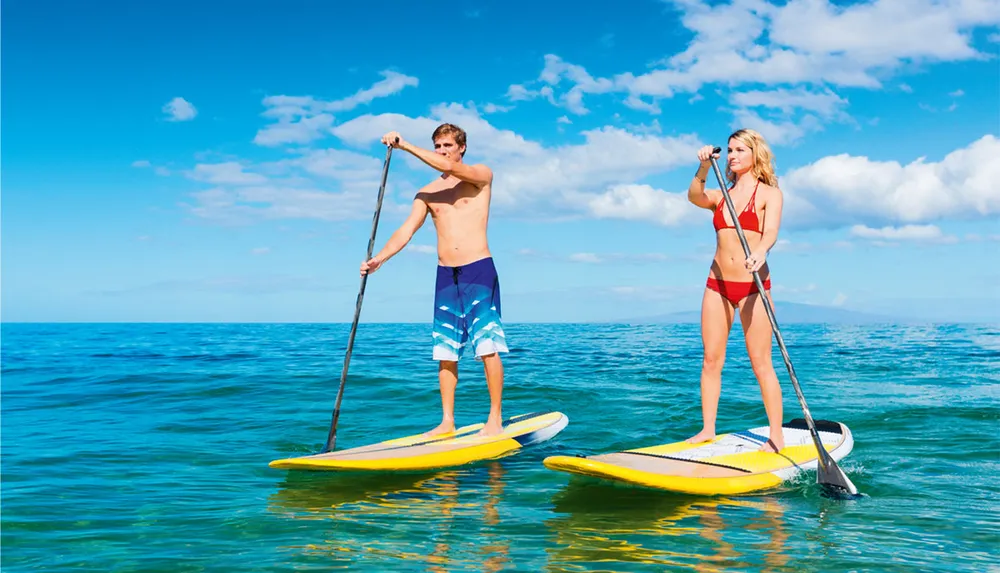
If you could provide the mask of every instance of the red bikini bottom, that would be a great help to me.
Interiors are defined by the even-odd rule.
[[[754,281],[744,282],[718,280],[713,277],[709,277],[706,286],[710,289],[719,293],[725,298],[731,302],[734,306],[738,306],[740,301],[749,295],[759,291]],[[769,278],[763,282],[765,290],[769,290],[771,285]]]

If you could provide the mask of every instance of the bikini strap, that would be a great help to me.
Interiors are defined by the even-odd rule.
[[[759,186],[760,180],[758,179],[755,185],[755,188],[746,206],[745,207],[744,211],[751,211],[755,213],[755,198],[757,190]]]
[[[716,210],[721,210],[723,205],[725,204],[725,197],[724,195],[719,199],[721,200],[717,203]],[[735,185],[734,185],[726,192],[731,192],[735,187]]]

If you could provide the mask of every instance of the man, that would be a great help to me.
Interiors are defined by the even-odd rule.
[[[458,376],[458,362],[467,347],[471,347],[477,360],[483,361],[491,403],[489,415],[480,435],[495,435],[502,432],[501,402],[504,372],[499,353],[508,351],[501,322],[501,303],[498,277],[487,242],[487,226],[491,196],[492,172],[485,164],[470,165],[463,162],[466,146],[466,133],[459,127],[445,122],[432,133],[434,151],[423,149],[406,141],[395,131],[387,133],[381,140],[385,144],[408,152],[443,174],[416,193],[410,215],[389,239],[383,249],[360,267],[362,275],[374,272],[406,245],[430,213],[436,227],[438,256],[433,333],[433,359],[439,361],[439,381],[443,412],[441,424],[426,434],[431,436],[455,431],[454,397]]]

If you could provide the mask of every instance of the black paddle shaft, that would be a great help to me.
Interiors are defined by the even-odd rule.
[[[823,446],[800,386],[776,320],[775,313],[758,272],[753,270],[752,275],[763,302],[774,333],[809,430],[817,449],[818,461],[817,481],[823,485],[836,487],[847,491],[853,496],[859,492],[842,471]],[[714,155],[721,152],[721,148],[715,147],[712,153],[711,160],[726,204],[747,259],[752,255],[732,200],[727,190],[721,170]]]
[[[336,443],[336,432],[348,369],[360,316],[368,275],[367,271],[361,278],[360,288],[357,297],[355,311],[342,370],[339,387],[328,437],[323,452],[333,451]],[[383,167],[376,208],[374,213],[371,234],[368,244],[366,261],[371,259],[385,190],[392,149],[391,144],[387,149]]]

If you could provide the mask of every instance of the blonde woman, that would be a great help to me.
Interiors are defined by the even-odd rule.
[[[698,151],[700,166],[689,187],[688,198],[695,205],[714,212],[713,221],[717,237],[717,247],[702,300],[701,321],[704,357],[700,383],[703,420],[703,430],[686,441],[693,443],[710,441],[716,437],[715,423],[721,389],[721,374],[725,358],[726,346],[737,308],[752,368],[759,383],[769,424],[769,439],[761,444],[760,451],[776,452],[784,447],[782,428],[782,392],[772,361],[772,328],[751,272],[757,271],[770,301],[770,279],[766,256],[777,240],[781,220],[782,194],[777,185],[772,152],[762,136],[752,129],[740,129],[728,138],[726,177],[730,185],[729,192],[752,255],[746,256],[720,190],[704,188],[710,168],[713,146],[705,146]]]

